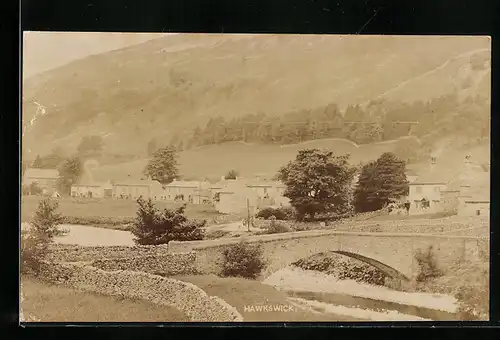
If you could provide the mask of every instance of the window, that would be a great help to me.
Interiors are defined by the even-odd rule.
[[[480,210],[476,210],[476,215],[479,216],[480,214]]]
[[[438,193],[440,192],[440,187],[435,187],[434,190],[437,194]]]
[[[416,188],[416,192],[419,193],[423,192],[422,191],[422,187],[418,186]]]

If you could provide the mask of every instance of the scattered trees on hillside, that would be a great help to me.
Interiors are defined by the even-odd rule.
[[[298,219],[302,219],[307,215],[313,219],[316,214],[327,212],[342,214],[347,212],[349,208],[349,195],[355,169],[348,164],[349,155],[339,156],[334,156],[331,151],[322,151],[318,149],[300,150],[296,158],[280,169],[277,178],[287,186],[284,195],[290,199],[292,205],[296,210]]]
[[[360,144],[377,142],[385,140],[393,140],[405,136],[428,137],[429,133],[444,127],[446,131],[439,132],[439,137],[444,133],[450,134],[458,130],[471,137],[489,136],[489,103],[487,99],[478,97],[471,97],[467,100],[460,102],[455,94],[432,99],[426,102],[418,101],[410,104],[391,102],[384,100],[371,101],[367,106],[353,105],[348,106],[343,115],[335,104],[308,110],[302,110],[288,113],[281,117],[267,116],[263,113],[246,115],[242,117],[227,120],[222,117],[213,117],[204,127],[196,126],[187,144],[190,147],[227,142],[236,141],[285,144],[325,138],[345,138]]]
[[[354,200],[353,204],[356,212],[366,212],[379,210],[389,203],[390,198],[397,198],[408,194],[409,186],[405,172],[406,167],[405,162],[400,160],[392,153],[383,153],[377,160],[369,162],[363,166],[358,182],[354,191]]]
[[[237,178],[239,174],[237,170],[231,169],[233,170],[228,171],[226,175],[225,174],[225,179],[228,180],[233,180],[237,179]]]
[[[51,153],[45,156],[43,156],[37,155],[35,159],[31,165],[31,167],[35,168],[46,169],[56,169],[64,160],[64,158],[59,149],[54,149]]]
[[[169,146],[158,150],[153,154],[153,158],[149,162],[144,170],[144,174],[150,178],[159,182],[163,184],[167,184],[173,181],[178,175],[178,171],[177,156],[176,151],[173,147]]]
[[[137,201],[139,207],[136,218],[132,226],[132,232],[135,237],[135,243],[142,245],[151,245],[168,244],[168,242],[173,240],[180,241],[186,241],[199,240],[203,239],[203,231],[206,221],[188,220],[185,214],[185,205],[175,209],[168,209],[166,208],[162,211],[158,210],[154,205],[151,199],[147,200],[140,198]]]
[[[80,157],[91,157],[100,155],[102,151],[104,146],[104,142],[101,136],[95,135],[90,136],[85,136],[81,139],[80,143],[77,148],[77,152]]]
[[[81,161],[78,157],[70,157],[61,164],[58,168],[59,173],[59,177],[56,185],[60,193],[68,195],[71,190],[71,186],[76,183],[80,178],[83,173],[83,165]]]

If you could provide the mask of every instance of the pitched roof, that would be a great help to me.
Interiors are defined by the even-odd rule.
[[[46,169],[32,168],[28,168],[25,173],[25,177],[29,178],[50,179],[56,179],[59,177],[59,173],[57,169]]]
[[[176,180],[165,186],[168,187],[179,187],[196,188],[200,188],[198,187],[204,188],[208,186],[209,184],[208,182],[196,181],[184,181]]]
[[[157,185],[161,184],[157,181],[151,180],[136,180],[131,179],[123,181],[118,181],[114,183],[114,185],[123,186],[146,186]]]

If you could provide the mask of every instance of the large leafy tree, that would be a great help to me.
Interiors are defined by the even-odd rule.
[[[284,195],[290,199],[292,206],[296,209],[298,218],[303,219],[307,214],[313,219],[316,214],[328,212],[335,213],[344,213],[348,207],[350,188],[355,171],[348,163],[349,155],[339,156],[334,156],[331,151],[324,151],[317,149],[310,149],[306,150],[300,150],[295,160],[290,162],[279,170],[277,177],[280,180],[287,186]]]
[[[185,209],[185,205],[175,209],[165,209],[161,211],[155,207],[151,199],[147,201],[141,198],[137,200],[139,207],[137,215],[132,227],[132,232],[135,237],[135,243],[142,245],[151,245],[168,244],[170,240],[185,241],[199,240],[203,239],[203,227],[207,224],[205,220],[200,221],[192,220],[188,220],[184,213]]]
[[[163,184],[167,184],[173,181],[177,177],[178,173],[177,155],[175,148],[169,146],[158,150],[153,154],[153,158],[149,162],[144,170],[144,174],[152,179],[157,181]]]
[[[396,157],[394,153],[383,153],[377,160],[364,165],[361,172],[357,185],[354,192],[354,206],[357,212],[362,212],[375,211],[381,209],[388,203],[391,198],[396,198],[408,195],[409,185],[405,172],[406,166],[405,162]]]
[[[71,157],[62,163],[58,168],[59,172],[59,176],[57,186],[60,192],[64,194],[69,194],[71,189],[72,185],[78,182],[83,173],[83,165],[81,161],[78,157]]]

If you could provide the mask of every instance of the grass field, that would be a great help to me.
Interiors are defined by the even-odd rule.
[[[93,199],[62,198],[56,200],[59,204],[58,212],[65,216],[65,223],[72,224],[90,225],[120,229],[126,228],[123,225],[131,222],[136,215],[137,207],[137,203],[133,200]],[[188,218],[195,219],[205,219],[210,220],[220,215],[211,205],[195,205],[191,204],[186,207],[186,214]],[[21,222],[29,222],[43,197],[35,196],[23,196],[21,202]],[[180,207],[180,204],[174,204],[163,202],[156,202],[155,204],[159,209]]]
[[[330,314],[326,315],[313,313],[308,311],[299,309],[287,312],[281,311],[257,312],[245,311],[245,306],[249,307],[251,306],[274,305],[289,306],[290,304],[285,293],[280,292],[271,286],[256,281],[239,278],[221,278],[216,276],[204,275],[198,276],[181,276],[173,278],[183,281],[193,283],[205,291],[208,295],[220,297],[233,306],[243,315],[245,321],[305,321],[362,321],[362,320],[347,316]]]
[[[21,278],[23,299],[20,306],[23,311],[25,318],[34,317],[42,322],[184,322],[189,321],[188,317],[181,312],[173,308],[153,304],[146,301],[105,296],[86,292],[62,286],[53,285],[30,278]]]

